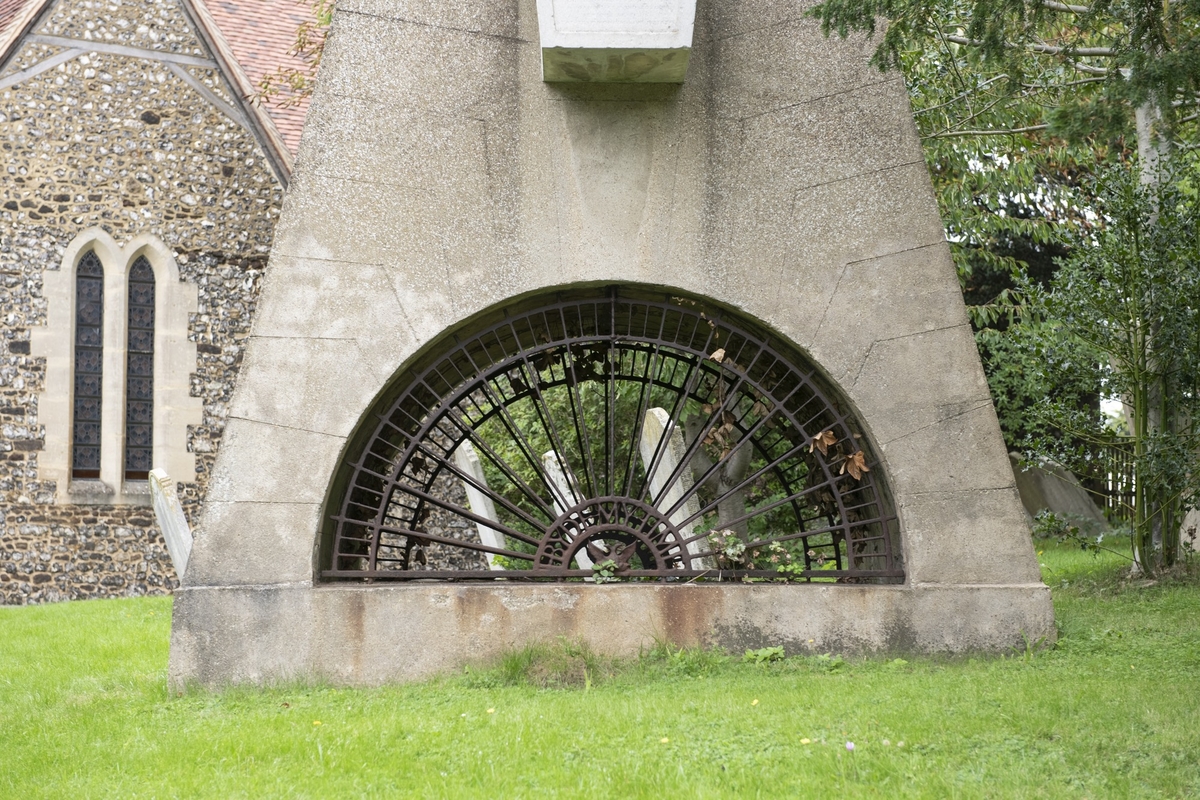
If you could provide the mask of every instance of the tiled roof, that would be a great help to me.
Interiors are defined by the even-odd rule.
[[[311,17],[309,0],[184,0],[192,9],[201,11],[201,27],[217,29],[207,31],[219,41],[214,43],[230,60],[237,63],[230,68],[245,75],[228,77],[241,94],[253,93],[262,78],[282,66],[303,69],[305,65],[302,60],[287,53],[294,43],[298,26]],[[292,158],[297,153],[301,131],[309,103],[307,96],[294,105],[284,108],[273,102],[253,111],[261,115],[264,111],[278,133],[271,133],[277,148],[286,147]],[[0,60],[5,57],[24,27],[52,0],[0,0]]]
[[[205,4],[238,63],[253,85],[257,85],[262,78],[282,66],[303,69],[305,65],[302,60],[287,53],[295,42],[298,25],[311,17],[308,3],[294,0],[206,0]],[[282,108],[273,102],[264,108],[280,132],[293,156],[298,150],[300,135],[309,103],[307,96],[296,105]]]

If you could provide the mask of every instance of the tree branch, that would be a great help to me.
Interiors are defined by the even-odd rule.
[[[1093,47],[1077,48],[1063,47],[1037,42],[1022,45],[1006,44],[1005,46],[1011,48],[1021,48],[1034,52],[1051,55],[1065,55],[1085,57],[1112,57],[1118,55],[1115,49],[1107,47]],[[958,44],[970,46],[983,46],[983,42],[956,35],[945,35],[946,40]]]
[[[1048,123],[1024,127],[1001,130],[971,130],[945,131],[933,134],[929,134],[921,137],[923,139],[948,138],[970,136],[985,136],[1014,135],[1048,129]]]
[[[1089,6],[1074,5],[1056,2],[1052,0],[1042,0],[1040,4],[1044,7],[1051,10],[1077,14],[1085,14],[1090,13],[1091,9]]]
[[[981,90],[994,82],[1007,78],[1008,74],[1002,74],[988,80],[981,84],[973,88],[967,90],[947,101],[938,105],[919,110],[913,116],[919,116],[926,113],[941,109],[954,104],[968,96]]]

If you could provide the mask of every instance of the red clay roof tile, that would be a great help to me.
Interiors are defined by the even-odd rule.
[[[20,11],[26,6],[37,0],[0,0],[0,33],[3,33],[14,20]]]
[[[302,69],[306,66],[301,59],[287,53],[296,41],[296,31],[300,24],[311,17],[308,3],[294,0],[206,0],[205,4],[238,62],[252,83],[257,85],[262,78],[282,66]],[[274,103],[267,105],[266,110],[294,156],[298,150],[300,135],[309,104],[307,96],[294,106],[283,108]],[[15,0],[0,0],[1,4]]]

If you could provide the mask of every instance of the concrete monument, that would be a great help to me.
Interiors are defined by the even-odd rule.
[[[824,37],[802,2],[698,2],[683,83],[547,82],[544,4],[530,0],[340,0],[239,383],[185,580],[175,599],[169,680],[210,686],[312,677],[353,685],[417,678],[494,657],[531,640],[576,636],[602,652],[631,654],[657,640],[734,648],[782,645],[791,652],[996,652],[1053,634],[1053,619],[958,287],[902,81],[868,66],[872,42]],[[648,409],[667,410],[664,431],[695,422],[664,478],[665,435],[639,460]],[[595,539],[622,543],[614,580],[589,582],[575,553]],[[562,510],[539,482],[550,449],[578,481],[584,500]],[[704,452],[725,465],[753,448],[721,497],[685,471]],[[470,484],[494,505],[490,516],[464,495],[454,448],[470,442],[488,473]],[[486,526],[512,569],[488,570]],[[722,576],[692,567],[681,551],[723,561]],[[769,557],[789,562],[791,573],[775,572]],[[745,548],[712,549],[715,537]]]

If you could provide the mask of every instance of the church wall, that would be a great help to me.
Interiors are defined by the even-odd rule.
[[[179,61],[211,59],[190,27],[178,0],[64,0],[55,5],[0,74],[0,604],[163,593],[178,584],[146,497],[126,505],[74,503],[63,481],[47,480],[40,467],[49,443],[70,435],[63,425],[49,426],[43,413],[47,352],[39,352],[38,332],[46,329],[48,306],[43,277],[64,268],[64,255],[81,232],[98,227],[122,245],[147,234],[159,240],[176,263],[182,285],[158,290],[190,292],[197,300],[185,334],[196,350],[190,393],[204,408],[198,425],[188,425],[187,448],[195,457],[195,479],[177,487],[189,518],[195,521],[225,424],[229,400],[241,363],[283,189],[215,68]],[[76,46],[84,51],[49,69],[13,82],[15,77]],[[89,52],[87,39],[126,52]]]

